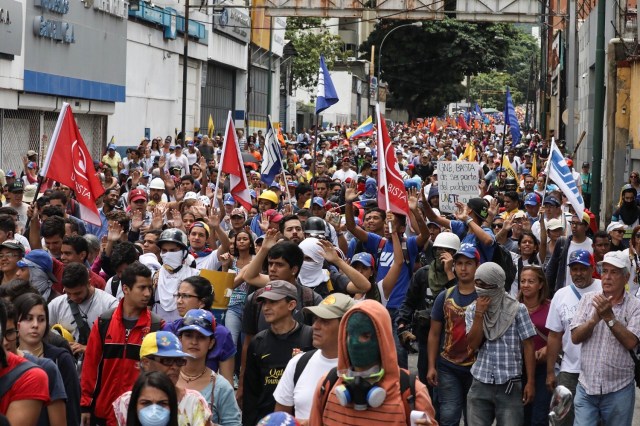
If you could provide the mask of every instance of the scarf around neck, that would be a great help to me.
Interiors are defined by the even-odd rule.
[[[501,287],[490,289],[483,289],[476,286],[477,297],[487,296],[491,298],[491,302],[483,316],[483,328],[484,334],[487,340],[494,341],[504,335],[508,328],[512,325],[519,308],[519,303]]]

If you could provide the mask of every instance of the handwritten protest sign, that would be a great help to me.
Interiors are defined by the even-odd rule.
[[[459,202],[466,204],[468,200],[479,196],[478,188],[479,170],[479,163],[475,162],[458,162],[440,161],[437,164],[438,172],[439,207],[441,212],[448,213],[452,213],[456,211],[455,203]]]

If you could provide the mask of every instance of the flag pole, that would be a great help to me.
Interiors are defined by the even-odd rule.
[[[316,124],[314,134],[314,139],[312,147],[312,179],[315,184],[316,166],[317,157],[316,153],[318,138],[319,116],[319,114],[316,114]]]
[[[219,163],[218,164],[218,172],[216,180],[216,184],[214,189],[214,193],[213,208],[221,208],[222,211],[222,206],[218,206],[218,190],[222,173],[222,165],[224,160],[226,148],[228,132],[230,123],[231,115],[231,111],[229,111],[227,123],[225,127],[224,142],[223,140],[222,150]]]
[[[273,126],[273,122],[271,121],[271,117],[269,114],[268,119],[271,124],[272,131],[277,142],[278,149],[276,150],[281,166],[281,174],[283,181],[283,185],[285,186],[285,190],[289,204],[292,205],[291,196],[288,189],[288,184],[285,173],[285,165],[283,161],[280,143],[277,141],[277,137],[275,134],[275,130],[276,130]]]
[[[380,106],[377,102],[375,108],[376,112],[377,132],[377,139],[378,151],[383,151],[378,153],[378,163],[379,172],[382,172],[382,175],[386,177],[386,169],[387,165],[386,161],[386,153],[381,149],[383,144],[382,145],[381,141],[383,137],[382,132],[381,119]],[[385,201],[387,209],[387,214],[390,210],[390,203],[388,191],[388,183],[384,189],[384,193]],[[388,230],[390,234],[392,234],[393,226],[389,221],[388,226]],[[385,179],[385,183],[387,183],[386,178]]]

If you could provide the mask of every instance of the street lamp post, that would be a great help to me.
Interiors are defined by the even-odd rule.
[[[388,36],[398,29],[405,27],[411,26],[421,28],[424,24],[420,21],[415,22],[401,25],[400,25],[390,30],[384,37],[380,45],[378,55],[378,68],[377,73],[378,81],[378,85],[381,79],[381,67],[382,49],[385,41]]]

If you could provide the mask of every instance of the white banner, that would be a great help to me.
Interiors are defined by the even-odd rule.
[[[437,161],[438,175],[439,208],[442,213],[454,213],[456,210],[455,202],[459,202],[466,204],[469,199],[479,197],[479,190],[478,186],[479,180],[479,171],[480,167],[478,162],[471,162],[459,161],[461,162]]]

